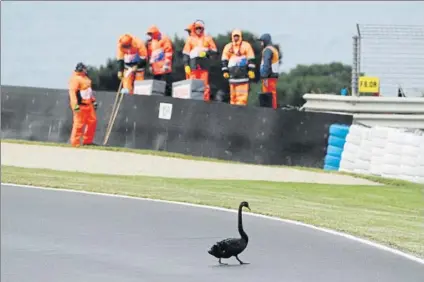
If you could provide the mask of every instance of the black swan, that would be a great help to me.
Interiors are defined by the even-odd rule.
[[[242,218],[242,208],[245,207],[250,209],[248,202],[244,201],[240,203],[238,211],[238,230],[242,238],[229,238],[218,242],[212,246],[208,252],[211,255],[219,259],[219,263],[222,264],[221,259],[224,258],[229,258],[233,256],[238,260],[240,264],[249,264],[241,261],[237,256],[244,251],[247,246],[249,239],[247,235],[243,229]]]

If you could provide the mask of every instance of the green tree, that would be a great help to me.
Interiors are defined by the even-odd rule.
[[[351,82],[351,66],[342,64],[343,63],[332,62],[334,63],[326,64],[298,65],[287,73],[281,72],[277,87],[278,97],[279,104],[287,104],[297,106],[303,105],[305,101],[302,97],[305,93],[329,93],[338,94],[343,87],[347,87],[350,88]]]

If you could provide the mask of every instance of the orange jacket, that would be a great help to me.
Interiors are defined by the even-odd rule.
[[[76,105],[89,105],[96,101],[96,99],[92,91],[92,82],[90,78],[86,74],[82,72],[76,72],[74,71],[70,79],[69,86],[69,93],[70,105],[73,110]]]
[[[255,56],[254,51],[251,45],[247,41],[243,41],[242,35],[241,31],[236,29],[232,33],[232,42],[226,44],[224,48],[222,53],[221,64],[223,72],[228,72],[230,76],[229,82],[244,82],[249,81],[248,75],[248,71],[254,71],[255,67]],[[234,39],[235,34],[241,37],[237,43]]]
[[[142,68],[146,65],[147,55],[147,50],[144,42],[138,38],[130,34],[125,34],[119,37],[117,48],[117,55],[116,55],[118,62],[120,71],[124,71],[124,66],[126,65],[130,67],[136,65],[140,68]],[[127,44],[131,47],[127,48],[122,47]]]
[[[183,49],[183,62],[185,66],[189,65],[191,69],[204,69],[209,68],[205,61],[209,59],[210,55],[217,53],[217,48],[215,43],[212,37],[204,34],[204,30],[199,36],[195,31],[195,27],[199,24],[195,23],[192,28],[193,29],[191,35],[187,39],[185,45]],[[206,57],[202,58],[199,56],[201,52],[206,52]]]
[[[151,34],[152,39],[148,43],[147,51],[151,68],[154,75],[159,75],[172,72],[173,49],[172,42],[166,35],[162,34],[156,26],[153,26],[148,29],[147,34]]]

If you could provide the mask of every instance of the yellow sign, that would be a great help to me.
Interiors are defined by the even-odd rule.
[[[371,77],[363,76],[359,78],[359,92],[362,93],[375,93],[379,92],[380,86],[380,82],[378,77]]]

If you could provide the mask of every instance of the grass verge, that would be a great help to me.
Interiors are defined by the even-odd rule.
[[[370,186],[332,185],[254,181],[200,180],[194,179],[190,180],[139,176],[117,176],[58,171],[42,169],[34,169],[6,166],[2,166],[1,176],[2,182],[108,193],[119,194],[148,198],[179,201],[230,208],[236,207],[242,199],[249,201],[253,212],[295,220],[348,233],[384,244],[424,258],[424,232],[422,218],[424,207],[424,201],[423,197],[424,189],[422,185],[406,183],[394,185]]]
[[[164,151],[146,150],[121,147],[101,146],[85,146],[80,148],[97,150],[119,152],[123,152],[156,156],[167,157],[191,160],[204,161],[220,163],[224,163],[243,164],[243,163],[234,161],[203,157]],[[290,166],[290,168],[309,171],[331,174],[337,174],[348,175],[353,177],[366,179],[372,181],[384,184],[395,185],[399,186],[408,185],[409,182],[400,180],[385,178],[377,176],[363,175],[353,173],[334,171],[327,171],[322,169],[297,166]],[[45,146],[66,147],[72,148],[70,144],[64,143],[45,142],[14,139],[1,139],[1,142],[6,143],[20,144]],[[289,166],[273,165],[262,165],[260,166],[277,167],[287,167]],[[249,164],[253,166],[257,164]]]

